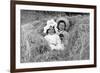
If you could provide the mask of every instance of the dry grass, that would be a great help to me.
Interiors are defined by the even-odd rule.
[[[56,50],[50,50],[50,48],[47,43],[43,37],[46,34],[43,34],[43,27],[45,26],[46,22],[48,19],[58,17],[58,14],[63,16],[64,15],[66,14],[64,13],[54,13],[50,12],[52,13],[45,12],[45,13],[29,11],[30,12],[24,11],[22,11],[21,22],[21,60],[22,64],[24,62],[42,62],[46,61],[44,62],[53,61],[60,61],[77,60],[82,60],[89,59],[89,15],[85,15],[81,16],[82,15],[72,16],[70,17],[66,15],[66,16],[70,21],[70,25],[71,23],[69,30],[70,37],[69,41],[69,45],[66,49],[62,51]]]

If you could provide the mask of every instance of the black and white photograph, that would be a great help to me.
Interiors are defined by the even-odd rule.
[[[89,28],[90,26],[90,19],[89,21],[90,14],[88,13],[80,13],[64,12],[46,11],[27,10],[26,10],[21,10],[21,21],[20,28],[21,26],[20,35],[20,54],[21,52],[20,59],[21,57],[20,61],[21,63],[36,62],[43,62],[60,61],[64,61],[81,60],[89,60],[90,58],[89,54],[90,52],[90,46],[89,42],[90,38],[89,34],[90,32]]]
[[[60,67],[65,68],[76,68],[74,67],[82,68],[86,66],[89,67],[94,67],[95,65],[95,55],[96,57],[95,48],[96,47],[95,40],[95,22],[96,24],[95,17],[95,10],[94,12],[95,6],[92,7],[92,6],[85,8],[86,6],[76,5],[76,8],[74,4],[73,7],[69,7],[71,6],[70,4],[65,6],[59,4],[54,6],[52,3],[48,5],[48,3],[43,5],[42,4],[37,2],[32,4],[30,3],[28,3],[32,5],[21,5],[20,1],[19,4],[16,4],[15,8],[15,17],[14,20],[16,21],[11,23],[13,24],[14,22],[15,26],[15,33],[16,31],[15,40],[15,48],[16,48],[13,53],[15,57],[12,58],[14,58],[15,68],[20,70],[20,69],[24,69],[22,71],[25,69],[31,68],[31,69],[39,71],[37,70],[41,68],[45,70],[50,70],[54,69],[51,67],[57,68],[59,69]]]

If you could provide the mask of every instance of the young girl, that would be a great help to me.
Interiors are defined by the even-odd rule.
[[[47,35],[44,37],[47,41],[52,51],[53,50],[55,49],[56,50],[63,50],[64,48],[63,44],[62,44],[60,39],[58,35],[56,34],[55,27],[56,26],[52,25],[53,23],[52,21],[52,24],[50,24],[46,32]],[[48,27],[48,24],[47,25]]]

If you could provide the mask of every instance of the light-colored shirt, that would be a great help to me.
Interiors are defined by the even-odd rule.
[[[58,34],[63,34],[64,35],[64,39],[67,40],[69,39],[69,33],[65,31],[58,31],[57,34],[60,35]]]
[[[65,31],[58,31],[57,33],[58,35],[63,34],[64,36],[63,41],[64,47],[65,45],[67,49],[69,38],[69,33]]]
[[[47,41],[52,50],[54,49],[59,50],[63,50],[64,48],[63,44],[62,44],[60,39],[58,35],[56,34],[54,34],[52,35],[49,34],[44,37]]]

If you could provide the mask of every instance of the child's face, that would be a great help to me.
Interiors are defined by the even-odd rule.
[[[52,27],[50,27],[48,31],[48,34],[54,34],[54,28]]]
[[[62,22],[59,23],[59,28],[60,30],[64,30],[65,26],[66,25]]]

